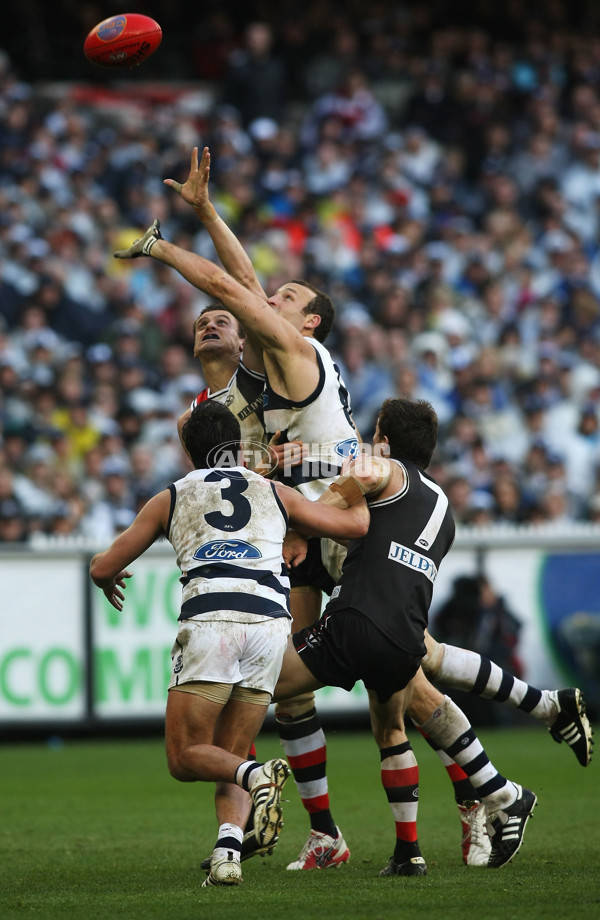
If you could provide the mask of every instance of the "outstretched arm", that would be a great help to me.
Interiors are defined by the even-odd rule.
[[[194,147],[192,151],[189,177],[183,185],[174,179],[165,179],[164,183],[172,188],[193,208],[211,237],[218,256],[228,273],[246,288],[266,300],[267,296],[259,282],[250,259],[235,235],[218,214],[209,198],[208,190],[210,174],[210,152],[208,147],[204,147],[200,164],[198,160],[198,147]]]
[[[141,238],[128,249],[115,252],[114,258],[127,259],[149,256],[175,269],[194,286],[223,303],[240,320],[247,332],[253,334],[262,348],[269,350],[270,354],[283,353],[293,361],[307,357],[316,364],[313,347],[290,323],[275,312],[264,297],[247,289],[222,268],[201,256],[183,249],[163,239],[160,233],[160,223],[156,219]]]
[[[164,490],[152,498],[141,510],[129,528],[119,535],[108,549],[95,555],[90,562],[90,576],[96,585],[102,589],[109,602],[118,610],[122,610],[124,597],[122,591],[125,587],[124,579],[130,577],[132,573],[125,568],[154,543],[156,539],[164,533],[170,508],[170,491]]]

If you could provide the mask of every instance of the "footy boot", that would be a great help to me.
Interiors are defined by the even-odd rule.
[[[312,830],[297,859],[287,866],[287,870],[304,870],[321,869],[337,867],[348,861],[350,857],[350,852],[339,829],[336,828],[338,835],[334,837],[318,831]]]
[[[558,713],[553,724],[549,729],[552,738],[558,743],[565,742],[571,747],[579,763],[585,767],[590,763],[592,755],[593,739],[593,731],[586,714],[585,700],[581,691],[577,688],[568,688],[558,691],[554,691],[550,694],[557,706]]]
[[[527,789],[515,784],[518,791],[518,796],[514,803],[506,808],[488,816],[488,830],[491,840],[491,851],[488,863],[488,868],[499,868],[511,861],[521,846],[527,822],[537,802],[537,798],[534,793]]]
[[[464,864],[468,866],[487,866],[491,850],[491,844],[486,825],[486,816],[485,807],[481,801],[466,801],[458,804],[458,808],[462,829],[462,855]]]
[[[282,824],[281,792],[284,785],[291,773],[291,769],[285,760],[278,758],[268,761],[252,774],[252,784],[249,791],[254,804],[254,833],[260,847],[275,846]]]
[[[220,848],[214,851],[210,861],[210,870],[209,874],[202,884],[202,887],[214,887],[238,885],[243,881],[239,855],[230,850],[223,850]]]

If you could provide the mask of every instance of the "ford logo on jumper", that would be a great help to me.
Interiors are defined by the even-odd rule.
[[[261,553],[257,547],[244,541],[230,540],[232,541],[222,541],[211,541],[198,548],[194,554],[194,559],[199,560],[230,560],[254,558],[261,558]]]
[[[336,444],[335,451],[339,456],[346,458],[347,457],[354,458],[358,452],[358,440],[355,438],[350,438]]]

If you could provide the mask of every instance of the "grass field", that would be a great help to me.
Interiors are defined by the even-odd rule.
[[[426,878],[377,878],[394,847],[393,821],[380,783],[378,752],[369,734],[329,732],[329,775],[334,814],[353,853],[349,864],[334,871],[287,873],[284,866],[296,856],[306,836],[308,825],[291,780],[282,835],[274,856],[244,863],[244,885],[234,889],[201,889],[200,860],[211,851],[216,829],[210,785],[177,783],[167,774],[161,740],[68,741],[61,745],[22,744],[0,747],[1,816],[0,835],[0,916],[5,920],[20,917],[142,920],[207,918],[213,920],[299,920],[336,917],[342,920],[386,920],[390,918],[504,920],[600,917],[600,840],[598,763],[583,770],[565,745],[557,746],[541,728],[480,731],[489,754],[503,773],[535,790],[539,801],[522,848],[512,863],[500,870],[465,868],[460,860],[460,827],[448,779],[438,760],[417,735],[410,735],[421,767],[419,840],[430,871]],[[259,756],[273,756],[281,750],[275,734],[259,738]]]

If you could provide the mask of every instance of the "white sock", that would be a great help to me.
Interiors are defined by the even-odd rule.
[[[223,823],[219,828],[217,841],[213,850],[212,859],[216,859],[227,858],[228,853],[232,852],[234,860],[240,861],[242,841],[244,832],[242,828],[232,823]]]
[[[519,709],[528,713],[549,727],[554,723],[558,710],[554,691],[538,690],[502,668],[489,659],[473,651],[442,643],[443,656],[432,678],[449,687],[474,694],[498,702],[505,703],[513,709]]]

